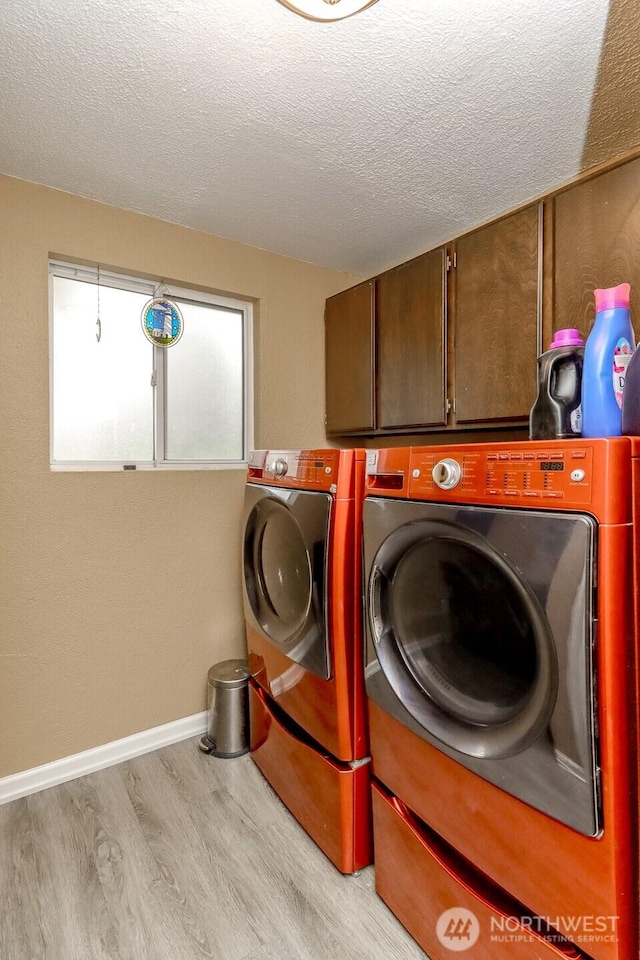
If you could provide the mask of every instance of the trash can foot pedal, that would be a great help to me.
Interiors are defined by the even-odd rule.
[[[218,749],[216,744],[206,735],[200,738],[198,745],[200,750],[207,755],[213,756],[224,759],[234,759],[249,753],[249,746],[243,746],[240,750],[233,752],[227,752]]]

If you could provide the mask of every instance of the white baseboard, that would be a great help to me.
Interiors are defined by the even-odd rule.
[[[205,733],[207,729],[207,711],[158,726],[124,738],[33,768],[0,779],[0,805],[122,762],[171,744]]]

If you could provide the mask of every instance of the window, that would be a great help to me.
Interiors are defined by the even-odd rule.
[[[184,334],[169,349],[153,345],[142,331],[141,314],[146,303],[159,293],[157,283],[60,262],[50,262],[51,345],[51,463],[53,469],[184,468],[243,465],[251,444],[252,374],[251,352],[252,304],[164,284],[161,293],[178,305],[184,321]]]

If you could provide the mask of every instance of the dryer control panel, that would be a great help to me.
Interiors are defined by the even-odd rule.
[[[297,489],[314,489],[332,492],[338,481],[341,450],[326,450],[281,450],[255,451],[251,453],[248,463],[250,481],[293,487]]]

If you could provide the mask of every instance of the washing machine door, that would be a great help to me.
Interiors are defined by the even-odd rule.
[[[331,660],[326,628],[326,608],[327,550],[332,500],[330,494],[248,484],[245,492],[243,553],[245,617],[265,638],[293,661],[325,679],[331,677]]]
[[[598,831],[598,809],[592,662],[593,620],[592,608],[595,522],[587,516],[385,500],[381,498],[365,501],[364,528],[368,642],[367,689],[370,696],[419,735],[482,776],[522,799],[593,836]]]

